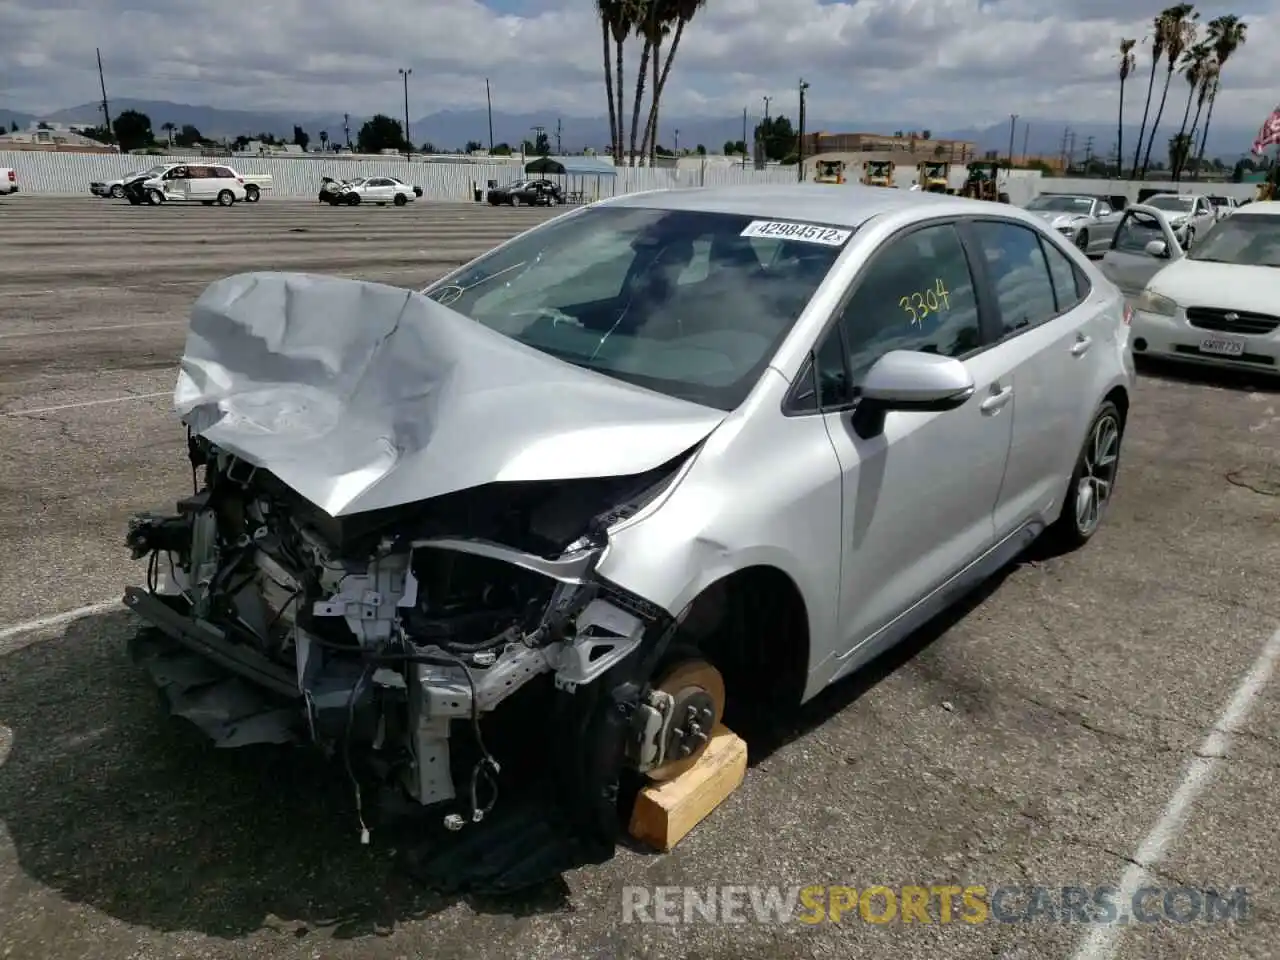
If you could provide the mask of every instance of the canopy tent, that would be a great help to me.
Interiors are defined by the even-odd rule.
[[[533,159],[526,164],[524,170],[527,175],[560,175],[616,177],[617,173],[616,169],[612,164],[594,157],[586,156],[571,156],[567,157],[541,157]]]

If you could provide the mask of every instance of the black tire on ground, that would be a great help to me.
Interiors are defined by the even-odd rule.
[[[407,204],[407,198],[402,194],[396,194],[394,201],[394,205],[399,206],[403,206]]]
[[[234,204],[235,200],[234,194],[229,190],[223,189],[217,196],[217,204],[228,207]]]
[[[259,201],[260,197],[260,190],[258,186],[251,184],[246,186],[246,202],[254,203]]]
[[[1101,526],[1112,497],[1118,472],[1124,429],[1123,419],[1116,405],[1109,400],[1103,402],[1091,422],[1068,484],[1060,515],[1045,533],[1045,542],[1055,552],[1066,552],[1077,549],[1087,543]],[[1096,523],[1087,528],[1080,521],[1078,507],[1079,490],[1088,473],[1097,469],[1094,446],[1103,424],[1110,424],[1116,433],[1111,451],[1102,451],[1102,455],[1114,457],[1110,472],[1110,490],[1099,512]]]
[[[1081,252],[1088,253],[1089,240],[1088,229],[1080,231],[1076,238],[1075,244]]]
[[[134,196],[130,195],[128,198],[128,202],[132,205],[141,205],[142,201]]]
[[[125,195],[123,185],[117,184],[111,187],[110,192],[110,196],[114,199],[122,199]]]
[[[361,199],[359,195],[355,193],[348,195],[347,204],[355,207],[361,203]]]
[[[510,202],[513,207],[517,207],[520,206],[520,200],[517,196],[512,196]]]
[[[210,206],[214,205],[214,201],[202,201],[202,204],[206,206]]]

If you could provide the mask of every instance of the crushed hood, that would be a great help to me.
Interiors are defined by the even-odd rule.
[[[256,273],[230,277],[210,285],[193,307],[174,400],[177,412],[194,433],[272,474],[333,517],[406,504],[492,482],[556,480],[629,475],[653,469],[699,443],[726,417],[722,411],[658,394],[557,360],[495,332],[419,294],[370,282],[298,274]]]

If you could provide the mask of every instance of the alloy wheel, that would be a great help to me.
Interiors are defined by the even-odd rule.
[[[1108,414],[1098,418],[1084,451],[1082,469],[1076,488],[1075,521],[1078,532],[1083,536],[1090,536],[1097,528],[1110,501],[1118,468],[1120,433],[1119,423],[1114,416]]]

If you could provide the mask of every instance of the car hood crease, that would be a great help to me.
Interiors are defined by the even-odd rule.
[[[370,282],[288,273],[249,273],[210,284],[194,305],[174,396],[176,411],[195,434],[273,475],[334,518],[406,504],[493,482],[551,481],[636,474],[658,467],[703,441],[725,417],[725,412],[653,392],[559,360],[493,331],[417,293]]]

